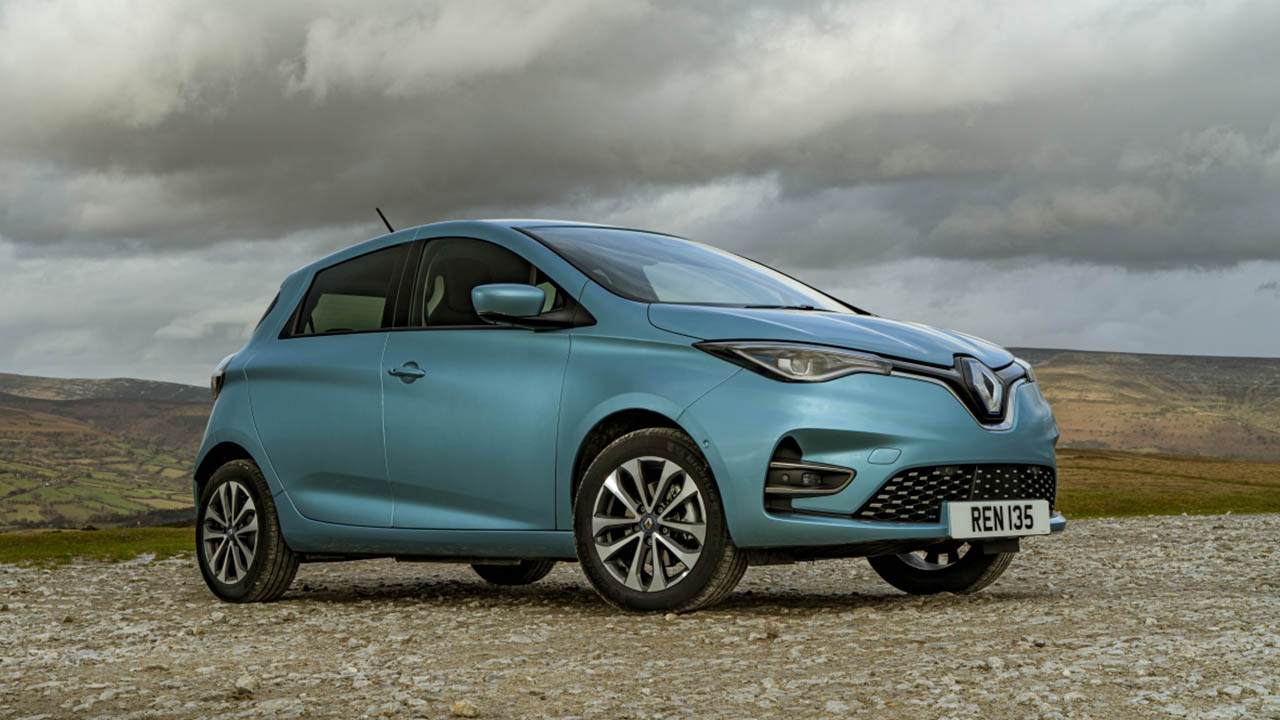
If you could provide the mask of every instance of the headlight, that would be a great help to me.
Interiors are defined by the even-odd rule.
[[[1035,383],[1037,382],[1035,373],[1030,363],[1014,356],[1014,362],[1023,368],[1026,380],[1031,383]]]
[[[699,342],[695,347],[777,380],[797,382],[822,382],[857,373],[889,374],[893,366],[889,361],[870,354],[822,346],[790,343],[750,341],[736,342]]]

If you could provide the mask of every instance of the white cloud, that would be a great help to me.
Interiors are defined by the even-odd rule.
[[[302,57],[281,66],[288,76],[288,92],[306,92],[322,100],[333,86],[363,94],[371,90],[393,96],[427,95],[474,78],[520,71],[560,46],[581,44],[579,35],[607,30],[609,25],[644,14],[647,4],[636,0],[612,0],[606,4],[585,0],[526,0],[519,2],[429,3],[396,3],[379,7],[370,15],[368,6],[349,6],[308,22]]]
[[[251,4],[187,2],[149,3],[132,0],[14,0],[0,6],[0,105],[8,109],[0,120],[0,128],[41,135],[89,121],[153,127],[176,112],[195,106],[216,110],[236,84],[265,51],[265,39],[260,27],[247,19],[255,17]]]

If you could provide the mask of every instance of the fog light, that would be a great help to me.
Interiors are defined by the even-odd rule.
[[[849,468],[808,462],[776,460],[770,463],[765,486],[765,495],[786,496],[809,496],[834,494],[844,489],[854,477],[855,471]]]

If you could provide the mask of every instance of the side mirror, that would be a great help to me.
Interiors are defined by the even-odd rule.
[[[472,304],[479,317],[487,322],[495,324],[521,325],[519,319],[530,318],[541,315],[547,294],[541,289],[527,284],[498,283],[475,286],[471,292]]]

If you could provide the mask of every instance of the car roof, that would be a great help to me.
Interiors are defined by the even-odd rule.
[[[401,242],[412,240],[423,230],[441,229],[447,227],[450,232],[464,232],[482,227],[523,230],[554,227],[573,227],[621,230],[659,235],[668,235],[662,232],[598,223],[550,219],[522,218],[500,219],[466,219],[442,221],[407,227],[390,233],[385,233],[347,246],[303,266],[293,273],[290,277],[329,266],[348,259]]]
[[[522,230],[553,227],[576,227],[621,230],[661,235],[670,235],[659,231],[594,222],[539,218],[491,218],[489,219],[457,220],[437,222],[415,226],[414,230],[429,228],[439,225],[452,225],[462,223],[484,225]]]
[[[366,247],[370,249],[391,243],[385,241],[393,236],[397,236],[396,241],[403,241],[404,234],[418,235],[421,231],[447,228],[450,232],[465,232],[468,228],[487,227],[504,229],[531,230],[542,228],[563,227],[593,228],[634,232],[673,237],[672,235],[658,231],[599,223],[553,219],[521,218],[495,218],[493,219],[467,219],[440,221],[405,228],[401,230],[377,236],[345,248],[342,252],[357,247]]]
[[[521,218],[498,218],[481,220],[477,222],[490,223],[507,227],[522,229],[541,227],[567,226],[595,227],[617,229],[622,229],[617,226],[599,223],[553,219]]]

